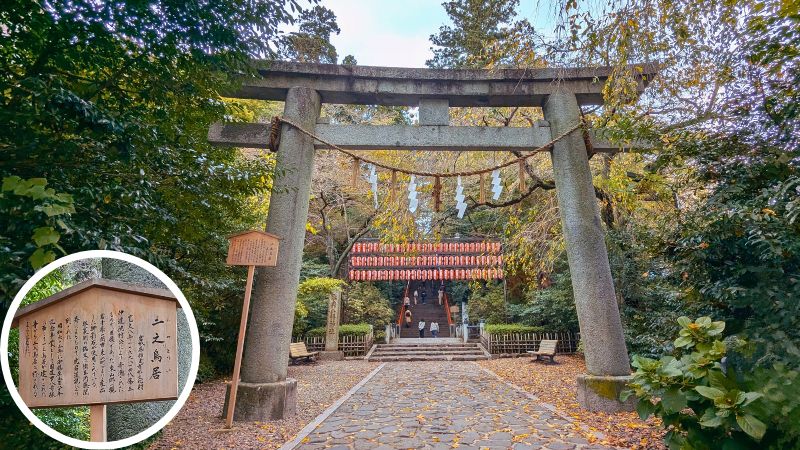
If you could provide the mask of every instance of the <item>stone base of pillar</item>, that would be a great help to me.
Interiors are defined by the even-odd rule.
[[[259,421],[284,419],[295,415],[297,406],[297,380],[288,378],[284,381],[273,383],[248,383],[240,382],[238,386],[237,399],[234,414],[234,421]],[[230,384],[227,385],[223,409],[223,418],[226,411],[230,393]]]
[[[321,351],[318,356],[320,360],[327,361],[339,361],[344,359],[344,355],[343,351]]]
[[[590,411],[598,411],[612,413],[627,411],[634,411],[636,403],[636,397],[631,397],[623,403],[620,399],[620,393],[626,389],[626,384],[632,380],[632,376],[597,376],[586,374],[582,374],[577,377],[577,399],[579,404],[584,408]]]

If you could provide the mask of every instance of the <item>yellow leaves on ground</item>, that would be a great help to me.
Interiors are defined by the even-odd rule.
[[[635,412],[613,414],[585,411],[578,405],[575,380],[578,374],[585,373],[585,363],[581,357],[574,355],[561,355],[556,358],[557,364],[553,365],[532,362],[530,358],[510,358],[481,361],[479,364],[487,368],[506,380],[513,383],[538,397],[540,401],[554,405],[558,412],[574,420],[573,429],[591,443],[638,450],[649,449],[665,449],[662,439],[664,432],[657,419],[651,418],[646,421],[641,421]],[[515,443],[525,438],[521,435],[513,437]]]

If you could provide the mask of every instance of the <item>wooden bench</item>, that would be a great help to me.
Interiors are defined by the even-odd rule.
[[[543,356],[547,356],[550,358],[550,362],[554,364],[554,356],[556,355],[556,351],[558,340],[542,340],[537,351],[528,351],[527,353],[536,356],[535,360],[538,361]]]
[[[310,361],[315,360],[319,352],[308,352],[308,351],[304,342],[299,342],[295,343],[290,343],[290,361],[294,362],[300,359],[304,359],[306,361]]]

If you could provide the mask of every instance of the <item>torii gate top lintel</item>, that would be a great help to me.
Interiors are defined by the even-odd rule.
[[[422,98],[447,100],[451,107],[541,106],[548,95],[559,89],[574,93],[580,106],[603,104],[602,88],[612,72],[610,67],[501,69],[492,70],[478,69],[431,69],[304,63],[277,61],[263,61],[259,70],[261,78],[247,78],[234,96],[240,98],[271,100],[284,100],[290,87],[310,87],[318,92],[323,103],[384,105],[389,106],[417,106]],[[630,65],[638,82],[638,89],[641,93],[658,70],[657,63]]]

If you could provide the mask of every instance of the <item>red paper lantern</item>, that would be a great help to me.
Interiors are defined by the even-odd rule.
[[[502,253],[501,255],[498,255],[497,259],[499,267],[500,266],[502,266],[503,262],[502,257]]]
[[[499,268],[498,271],[498,277],[499,279],[503,279],[504,276],[502,268]]]

